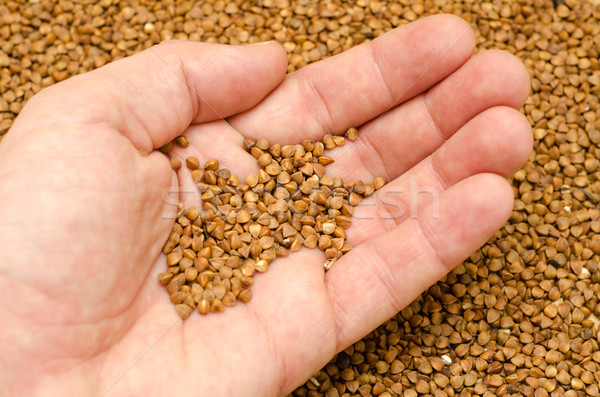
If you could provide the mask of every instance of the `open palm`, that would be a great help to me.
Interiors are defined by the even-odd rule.
[[[405,26],[364,45],[286,76],[286,55],[277,44],[233,47],[173,41],[49,88],[28,102],[0,147],[0,345],[0,383],[7,395],[182,395],[273,396],[289,393],[339,351],[385,321],[486,241],[511,213],[513,195],[505,179],[527,159],[532,140],[528,123],[518,111],[528,93],[528,74],[516,58],[501,52],[486,52],[470,57],[475,43],[469,26],[454,16],[435,16]],[[173,150],[178,157],[218,158],[223,166],[242,176],[257,169],[255,160],[242,150],[242,134],[285,144],[320,138],[327,133],[343,133],[349,126],[360,126],[360,139],[331,152],[336,162],[327,168],[327,174],[354,180],[384,176],[390,183],[360,205],[347,235],[355,248],[324,274],[322,252],[306,249],[275,261],[268,272],[255,278],[252,301],[218,313],[181,320],[155,277],[166,268],[161,249],[173,224],[178,201],[191,205],[199,203],[188,169],[172,172],[167,157],[154,150],[183,133],[191,138],[191,148]]]

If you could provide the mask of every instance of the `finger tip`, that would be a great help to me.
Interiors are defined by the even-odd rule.
[[[503,176],[493,173],[483,173],[472,176],[470,182],[476,185],[478,189],[473,189],[473,193],[471,198],[467,198],[471,203],[472,207],[475,209],[473,223],[480,223],[482,216],[488,218],[490,231],[492,233],[503,225],[509,217],[513,208],[514,197],[512,187]]]
[[[449,263],[459,263],[484,244],[504,225],[509,218],[513,208],[514,198],[512,188],[506,179],[495,173],[483,173],[472,176],[465,181],[469,185],[462,185],[467,189],[460,189],[464,192],[469,190],[469,194],[464,194],[459,198],[463,201],[459,206],[462,210],[462,217],[458,218],[458,222],[462,224],[456,228],[460,230],[454,240],[455,248],[448,248],[448,258],[454,259]]]
[[[497,106],[486,111],[484,114],[488,120],[489,125],[493,126],[492,133],[494,135],[492,144],[493,156],[497,158],[498,168],[492,171],[497,172],[507,178],[519,169],[528,159],[533,147],[533,136],[531,127],[526,117],[520,112],[509,106]]]
[[[436,25],[447,31],[450,36],[455,38],[455,40],[460,41],[464,49],[471,55],[474,50],[476,45],[475,34],[470,24],[462,18],[453,14],[438,14],[425,19],[430,19],[431,23]]]
[[[438,14],[423,18],[394,30],[388,34],[396,40],[408,40],[415,42],[423,43],[428,46],[439,55],[442,54],[445,58],[445,62],[451,65],[456,63],[453,59],[456,58],[460,65],[467,60],[472,54],[476,45],[474,32],[471,26],[464,19],[452,14]],[[393,45],[394,44],[386,41],[385,46]],[[452,59],[447,58],[450,55]]]
[[[287,53],[283,46],[278,41],[267,41],[250,44],[242,47],[249,50],[255,54],[262,54],[261,56],[266,57],[265,61],[272,65],[273,70],[272,71],[277,76],[281,76],[282,80],[287,70]]]
[[[494,173],[508,178],[523,165],[530,155],[533,144],[533,135],[528,121],[522,113],[510,106],[494,106],[478,114],[466,124],[443,145],[432,157],[438,171],[449,184],[457,183],[467,177],[481,173]]]
[[[429,226],[423,230],[434,230],[428,234],[437,237],[429,238],[442,261],[449,269],[462,261],[486,242],[506,221],[510,216],[513,206],[513,197],[512,188],[506,180],[499,175],[491,173],[480,173],[472,176],[462,181],[443,194],[440,201],[439,217],[432,221],[426,222]],[[444,235],[444,239],[439,238]]]
[[[504,82],[501,86],[506,90],[505,94],[506,105],[516,108],[522,107],[530,93],[531,88],[530,81],[530,74],[522,61],[517,57],[506,51],[493,49],[484,51],[478,54],[484,61],[486,65],[494,69],[496,76],[504,76]]]
[[[497,230],[506,222],[512,211],[514,198],[512,188],[505,178],[495,173],[483,172],[466,178],[452,187],[441,196],[439,206],[440,220],[446,219],[442,224],[458,236],[455,241],[457,250],[451,249],[456,254],[451,256],[455,260],[451,263],[462,260],[462,255],[468,251],[467,255],[486,241]]]
[[[508,129],[510,132],[509,140],[514,142],[512,148],[514,155],[513,168],[507,177],[511,175],[524,165],[533,150],[534,139],[531,125],[525,116],[520,112],[514,112],[513,121],[513,127]]]
[[[531,80],[529,72],[523,62],[517,57],[505,51],[497,50],[491,50],[502,59],[502,65],[504,65],[505,73],[508,72],[512,81],[512,86],[514,90],[513,96],[512,98],[514,107],[517,108],[522,106],[531,92]]]

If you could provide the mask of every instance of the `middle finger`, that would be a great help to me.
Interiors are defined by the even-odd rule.
[[[529,91],[529,75],[521,61],[506,52],[494,51],[486,51],[476,55],[458,70],[427,92],[396,108],[359,128],[359,139],[355,142],[349,142],[344,146],[336,148],[328,155],[334,158],[336,162],[328,167],[328,173],[352,181],[360,180],[369,181],[379,175],[391,180],[405,172],[438,148],[467,122],[485,110],[495,106],[507,106],[518,108],[524,103]]]

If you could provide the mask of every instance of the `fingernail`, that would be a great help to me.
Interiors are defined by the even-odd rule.
[[[253,43],[246,45],[249,46],[259,46],[266,45],[277,42],[273,40],[270,41],[266,41]]]

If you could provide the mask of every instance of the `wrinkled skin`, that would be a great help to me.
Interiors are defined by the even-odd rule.
[[[474,39],[469,26],[454,16],[435,16],[407,25],[342,54],[286,75],[286,54],[278,44],[232,47],[173,41],[48,88],[29,101],[0,145],[0,382],[4,395],[116,396],[137,395],[275,396],[291,392],[339,351],[383,323],[480,246],[506,221],[512,209],[513,193],[506,179],[525,162],[533,144],[529,124],[517,110],[528,96],[528,74],[516,57],[492,50],[473,56]],[[177,201],[197,205],[189,170],[171,171],[167,157],[155,150],[182,133],[189,136],[193,145],[185,151],[177,147],[172,153],[182,158],[194,154],[203,162],[212,156],[241,177],[257,169],[255,160],[241,148],[242,134],[284,143],[320,138],[328,132],[343,133],[349,126],[360,126],[360,139],[330,152],[336,161],[326,169],[329,175],[368,182],[379,175],[390,183],[360,205],[347,235],[356,248],[324,274],[322,252],[306,249],[276,261],[267,273],[255,277],[253,300],[217,314],[180,319],[155,276],[166,268],[161,249],[172,227]]]

